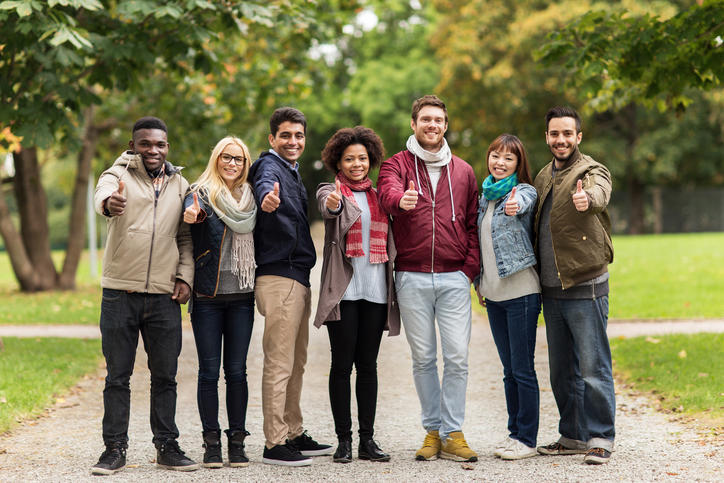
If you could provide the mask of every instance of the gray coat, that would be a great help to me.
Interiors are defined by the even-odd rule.
[[[319,210],[324,219],[325,233],[323,260],[319,299],[314,324],[317,328],[327,322],[338,321],[341,317],[339,304],[352,278],[353,268],[349,260],[345,255],[345,239],[348,231],[361,214],[359,207],[343,198],[342,203],[342,211],[338,214],[330,214],[325,205],[326,196],[335,189],[335,185],[330,183],[321,183],[318,187],[316,195]],[[393,268],[396,251],[391,230],[388,230],[387,249],[389,259],[386,269],[387,274],[388,302],[387,321],[385,327],[389,332],[389,336],[400,335],[400,316],[397,302],[393,277]]]

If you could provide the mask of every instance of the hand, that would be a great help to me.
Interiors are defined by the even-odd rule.
[[[582,212],[588,210],[589,206],[589,199],[587,194],[583,191],[582,186],[582,180],[579,179],[577,182],[577,190],[572,196],[573,203],[577,211]]]
[[[338,180],[335,183],[336,187],[335,191],[331,192],[327,197],[325,201],[325,205],[328,210],[332,212],[339,210],[342,197],[341,190],[341,186]]]
[[[124,182],[119,180],[118,189],[110,195],[110,197],[106,199],[105,206],[109,213],[113,216],[119,216],[124,214],[127,200],[123,195],[123,192],[125,187]]]
[[[486,302],[484,297],[476,290],[476,294],[478,298],[479,303],[481,307],[486,307]]]
[[[511,191],[508,199],[505,203],[505,214],[509,216],[513,216],[517,214],[519,207],[517,200],[515,198],[516,191],[516,187],[513,187]]]
[[[199,214],[201,210],[198,201],[198,196],[195,191],[193,194],[193,204],[187,207],[185,211],[183,216],[184,222],[189,223],[187,224],[192,224],[196,223]]]
[[[280,203],[279,192],[279,182],[274,183],[273,191],[268,192],[264,198],[261,204],[261,208],[264,212],[271,213],[275,211],[279,207]]]
[[[191,294],[191,290],[188,284],[182,280],[176,279],[174,290],[173,294],[171,298],[180,304],[185,304],[189,299]]]
[[[416,206],[418,198],[418,193],[415,189],[414,181],[413,183],[412,179],[409,183],[409,187],[407,191],[405,191],[402,197],[399,202],[399,206],[402,210],[407,211],[414,209]]]

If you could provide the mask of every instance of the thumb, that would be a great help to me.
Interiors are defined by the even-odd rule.
[[[200,208],[198,200],[198,195],[194,191],[193,196],[193,205],[195,209],[199,209]]]
[[[510,201],[514,200],[516,193],[516,187],[513,187],[510,193],[509,199]]]
[[[119,194],[123,194],[124,188],[125,190],[125,185],[123,181],[119,181],[118,188],[118,190],[117,190]]]
[[[582,180],[579,179],[577,182],[577,193],[583,192],[582,191]]]
[[[275,181],[273,189],[274,195],[278,197],[279,195],[279,183]]]
[[[410,180],[409,184],[409,188],[407,189],[411,190],[415,190],[415,186],[414,181]]]
[[[336,192],[341,195],[341,185],[339,180],[336,180],[335,184],[336,186]]]

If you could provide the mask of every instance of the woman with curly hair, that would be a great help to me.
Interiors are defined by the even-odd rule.
[[[189,224],[192,236],[195,265],[193,295],[190,305],[191,319],[199,362],[197,397],[203,432],[204,449],[203,466],[211,468],[222,467],[221,431],[218,420],[218,380],[222,360],[226,384],[226,400],[229,428],[226,432],[228,439],[229,467],[247,467],[249,462],[244,449],[244,440],[248,434],[245,424],[248,396],[246,361],[254,321],[254,293],[255,267],[253,235],[257,209],[252,190],[247,180],[251,162],[248,148],[239,138],[229,136],[220,140],[213,149],[206,168],[185,198],[184,221]]]
[[[347,463],[352,460],[352,439],[350,405],[351,394],[350,380],[353,364],[356,369],[356,390],[359,430],[359,459],[375,461],[389,461],[390,456],[382,451],[373,439],[377,394],[377,358],[383,330],[388,330],[390,336],[399,334],[400,318],[396,303],[392,273],[395,250],[387,215],[381,210],[376,192],[368,175],[371,168],[378,167],[384,157],[384,147],[378,135],[369,128],[359,126],[338,130],[328,141],[322,153],[322,162],[335,176],[335,183],[320,183],[316,193],[318,206],[325,222],[325,240],[319,302],[314,323],[316,327],[327,325],[331,348],[331,367],[329,377],[330,400],[339,444],[333,457],[334,462]]]

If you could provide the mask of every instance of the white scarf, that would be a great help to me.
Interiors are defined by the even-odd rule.
[[[452,157],[451,151],[445,138],[443,138],[443,146],[436,152],[430,152],[421,147],[414,134],[409,136],[406,146],[409,151],[424,161],[427,166],[442,168],[450,162]]]

